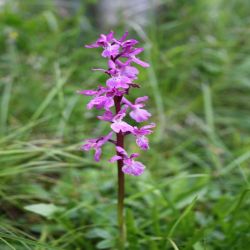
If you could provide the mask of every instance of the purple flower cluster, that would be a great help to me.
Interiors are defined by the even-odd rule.
[[[123,137],[130,134],[136,138],[136,144],[143,150],[149,149],[149,144],[148,139],[146,136],[152,133],[152,128],[156,126],[153,123],[140,127],[129,125],[124,119],[128,113],[130,117],[138,123],[148,120],[151,115],[144,107],[149,97],[145,96],[137,98],[134,103],[130,102],[124,95],[128,95],[131,88],[137,88],[140,86],[134,83],[139,72],[137,68],[130,65],[133,63],[137,64],[143,67],[149,67],[149,64],[139,59],[137,55],[143,51],[143,48],[137,48],[133,47],[139,42],[133,39],[126,40],[128,33],[127,31],[118,41],[114,36],[114,32],[110,32],[108,35],[101,34],[98,40],[92,44],[84,46],[88,48],[103,48],[102,57],[107,58],[108,60],[108,69],[94,69],[105,72],[109,77],[106,82],[105,86],[100,86],[95,90],[87,90],[79,91],[78,93],[88,96],[92,96],[92,100],[87,105],[88,109],[96,108],[97,109],[104,109],[104,113],[96,118],[110,123],[111,131],[108,135],[93,139],[88,139],[82,147],[83,150],[88,151],[91,149],[95,149],[95,160],[99,161],[101,154],[103,145],[108,142],[113,142],[116,146],[116,150],[117,154],[110,159],[110,162],[118,161],[122,161],[122,170],[124,173],[137,176],[143,174],[145,166],[140,162],[133,160],[140,155],[136,153],[134,153],[129,156],[123,147]],[[112,137],[115,132],[117,136],[117,140],[112,140]]]

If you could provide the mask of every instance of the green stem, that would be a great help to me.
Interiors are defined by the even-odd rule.
[[[125,180],[123,171],[122,170],[123,164],[123,160],[119,160],[117,161],[118,175],[118,198],[117,213],[118,217],[119,237],[119,246],[121,250],[124,249],[125,241],[125,235],[124,216],[124,199],[125,185],[124,180]],[[122,132],[116,133],[117,139],[116,145],[121,147],[124,148],[124,136]],[[121,109],[121,101],[122,97],[115,96],[114,101],[115,101],[116,115]],[[121,155],[118,153],[117,151],[117,155]]]

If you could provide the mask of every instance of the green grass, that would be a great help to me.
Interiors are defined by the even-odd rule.
[[[222,250],[244,250],[250,245],[250,179],[249,175],[250,151],[250,81],[250,21],[249,14],[250,2],[246,0],[202,0],[182,1],[165,1],[147,28],[142,28],[134,23],[125,28],[122,24],[115,29],[119,35],[128,28],[132,37],[139,39],[145,48],[144,59],[150,62],[151,68],[141,71],[139,82],[143,88],[135,90],[131,98],[144,94],[150,96],[149,108],[153,115],[152,120],[157,123],[157,129],[151,137],[151,149],[140,157],[147,168],[146,173],[139,178],[126,176],[126,211],[127,249]],[[103,74],[90,72],[92,67],[105,67],[105,60],[100,60],[99,51],[84,49],[82,45],[93,41],[100,32],[95,26],[96,22],[88,11],[93,3],[88,0],[74,16],[60,16],[51,1],[26,1],[13,1],[0,10],[0,195],[0,249],[32,250],[59,249],[71,250],[94,249],[116,249],[117,233],[116,210],[116,167],[106,161],[114,151],[112,146],[106,146],[101,163],[95,163],[91,154],[82,153],[79,148],[84,139],[102,134],[108,130],[108,126],[95,120],[97,112],[87,111],[85,107],[88,99],[77,95],[76,90],[92,88],[105,79]],[[129,151],[138,150],[133,142],[128,139],[125,146]]]

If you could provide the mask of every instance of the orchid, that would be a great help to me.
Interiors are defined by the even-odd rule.
[[[141,86],[134,82],[137,78],[139,71],[134,64],[139,65],[145,68],[150,65],[137,57],[144,49],[135,47],[139,42],[134,39],[130,39],[126,40],[128,33],[126,31],[120,39],[116,39],[112,30],[108,35],[103,34],[93,43],[84,47],[89,48],[102,48],[102,57],[107,58],[107,69],[97,68],[93,70],[105,73],[108,77],[104,85],[99,85],[97,89],[89,90],[82,90],[77,93],[92,97],[87,106],[88,109],[104,110],[104,113],[97,116],[98,119],[109,123],[111,131],[108,135],[92,139],[87,139],[81,150],[88,151],[94,149],[95,153],[94,159],[99,162],[102,151],[102,147],[109,142],[115,144],[116,148],[116,155],[111,158],[110,162],[117,161],[118,171],[118,218],[121,238],[124,238],[123,208],[124,192],[124,174],[135,176],[139,176],[143,174],[145,167],[143,163],[135,160],[140,155],[136,152],[129,155],[124,148],[124,142],[125,136],[131,135],[135,137],[136,143],[141,150],[149,150],[149,141],[146,136],[152,133],[152,128],[156,127],[153,123],[139,127],[129,124],[128,115],[137,123],[141,123],[146,121],[152,116],[145,108],[145,103],[148,99],[147,95],[137,98],[134,102],[127,99],[131,89],[140,87]],[[111,138],[116,133],[116,140]]]

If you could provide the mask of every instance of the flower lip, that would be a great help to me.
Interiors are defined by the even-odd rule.
[[[126,174],[130,175],[137,176],[141,175],[144,171],[145,167],[141,162],[133,160],[139,156],[139,154],[138,153],[134,153],[129,156],[128,157],[128,153],[121,147],[117,146],[116,149],[119,154],[120,155],[113,156],[110,160],[110,162],[113,162],[119,160],[123,160],[124,165],[123,163],[122,171]]]

